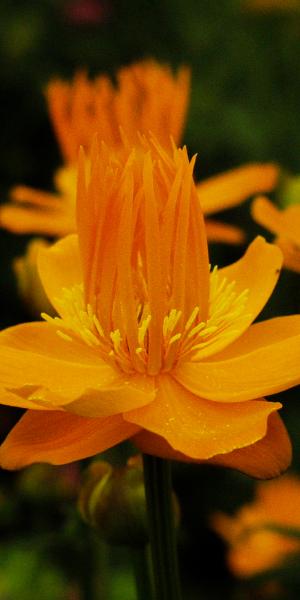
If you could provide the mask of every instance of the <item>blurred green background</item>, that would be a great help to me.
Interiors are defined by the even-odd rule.
[[[2,202],[7,200],[9,187],[21,183],[51,190],[53,172],[61,160],[48,117],[43,92],[46,83],[55,75],[71,77],[78,67],[85,67],[91,75],[104,71],[113,74],[118,67],[144,57],[153,57],[176,66],[183,63],[192,66],[192,90],[190,107],[184,140],[192,153],[198,152],[197,175],[200,179],[248,161],[275,161],[292,173],[300,173],[300,120],[299,116],[300,80],[300,7],[272,10],[251,10],[249,1],[235,0],[44,0],[38,3],[33,0],[2,0],[0,4],[1,108],[1,132],[0,189]],[[80,479],[81,465],[65,469],[37,468],[20,474],[0,473],[0,600],[27,600],[34,594],[41,600],[93,600],[93,588],[102,600],[136,600],[130,557],[125,549],[104,547],[79,520],[76,512],[75,499]],[[174,483],[182,508],[182,522],[180,530],[180,558],[185,600],[241,600],[261,597],[261,589],[253,583],[236,581],[226,568],[224,544],[210,531],[208,518],[217,509],[231,511],[251,496],[254,484],[251,480],[237,473],[215,468],[175,465]],[[0,291],[1,327],[29,319],[18,297],[10,260],[22,252],[28,239],[24,236],[16,237],[1,230],[0,241],[1,263]],[[300,312],[299,276],[285,271],[264,316]],[[294,470],[299,473],[300,401],[299,389],[280,395],[285,407],[282,412],[292,437],[294,446]],[[249,241],[260,229],[250,221],[249,203],[226,213],[226,221],[245,226]],[[212,263],[225,264],[239,257],[245,248],[218,246],[211,247]],[[287,599],[299,598],[300,584],[293,574],[285,585]],[[18,414],[8,410],[2,416],[2,437]],[[128,449],[107,453],[112,460],[121,464]]]

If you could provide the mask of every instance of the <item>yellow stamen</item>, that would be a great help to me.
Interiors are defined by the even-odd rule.
[[[163,319],[161,336],[163,340],[162,349],[162,371],[169,371],[181,360],[185,359],[192,360],[199,359],[201,352],[215,342],[220,335],[224,339],[238,331],[239,321],[248,316],[245,309],[248,297],[248,289],[238,294],[235,290],[235,282],[229,282],[225,277],[221,277],[218,271],[215,267],[210,276],[210,295],[208,317],[207,321],[200,320],[200,306],[195,306],[187,320],[182,323],[183,311],[172,308]],[[123,324],[106,334],[103,329],[98,318],[93,311],[91,304],[84,305],[83,287],[78,285],[68,289],[63,289],[61,298],[57,300],[62,317],[51,317],[43,313],[42,317],[49,323],[55,326],[60,337],[69,341],[78,337],[90,346],[95,347],[102,358],[113,361],[117,366],[127,373],[140,372],[148,372],[149,352],[149,326],[153,317],[149,312],[149,305],[143,304],[144,298],[136,303],[135,324],[138,343],[134,350],[135,360],[133,360],[126,334],[122,334]],[[141,260],[138,265],[141,269]]]

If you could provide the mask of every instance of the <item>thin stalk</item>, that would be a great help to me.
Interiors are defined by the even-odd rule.
[[[137,600],[154,600],[153,591],[152,581],[150,571],[149,557],[148,546],[144,545],[146,546],[134,547],[131,548],[134,570],[137,596]]]
[[[172,496],[171,479],[171,464],[167,460],[145,454],[143,456],[145,485],[148,515],[149,533],[151,548],[155,595],[155,600],[181,600],[180,584],[179,580],[178,565]]]

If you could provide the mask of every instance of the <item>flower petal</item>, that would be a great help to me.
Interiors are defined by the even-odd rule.
[[[231,244],[240,244],[244,241],[245,237],[244,232],[240,228],[221,222],[210,219],[205,220],[206,231],[207,237],[210,242],[219,242]]]
[[[275,245],[269,244],[261,237],[257,237],[250,245],[242,258],[232,265],[219,270],[218,278],[221,283],[223,279],[227,284],[234,283],[233,291],[236,295],[237,307],[233,311],[224,330],[214,336],[210,343],[199,349],[192,359],[196,362],[203,361],[221,351],[242,335],[263,308],[271,293],[277,281],[282,263],[282,253]],[[238,300],[241,293],[242,295],[241,313],[237,312],[239,308]],[[220,301],[224,301],[221,294]]]
[[[108,417],[104,419],[84,418],[69,414],[62,411],[44,412],[29,410],[19,421],[6,438],[0,448],[0,464],[2,468],[11,469],[16,469],[24,467],[35,462],[46,462],[59,465],[78,460],[97,454],[132,436],[137,431],[137,427],[126,422],[119,416]]]
[[[250,402],[238,404],[219,404],[198,398],[180,386],[170,376],[161,376],[159,380],[159,386],[157,396],[154,402],[145,407],[138,408],[123,415],[125,419],[143,428],[164,438],[172,448],[192,458],[199,459],[207,459],[219,454],[224,454],[254,443],[266,435],[268,416],[282,406],[278,403],[272,403],[261,400],[254,400]]]
[[[78,239],[77,234],[71,234],[49,247],[41,250],[38,257],[38,266],[39,274],[47,295],[50,301],[58,312],[58,307],[55,299],[61,297],[62,289],[72,287],[83,282],[83,277],[81,267],[81,261],[79,252]]]
[[[285,427],[281,419],[277,413],[274,413],[269,416],[267,426],[267,432],[265,436],[253,444],[243,448],[237,449],[225,454],[215,456],[205,461],[198,459],[194,459],[184,454],[173,449],[164,438],[145,430],[142,431],[133,436],[132,441],[141,452],[173,460],[188,462],[206,463],[235,469],[252,477],[263,479],[271,478],[278,476],[286,470],[291,462],[292,450],[290,440]]]
[[[274,245],[267,243],[264,238],[258,236],[249,246],[243,257],[238,261],[227,267],[220,269],[220,276],[224,276],[230,281],[235,281],[235,291],[241,293],[246,289],[250,290],[247,303],[245,307],[245,312],[251,313],[251,319],[249,323],[253,321],[263,308],[270,296],[277,282],[282,264],[282,252]]]
[[[268,423],[268,427],[266,436],[257,442],[244,448],[238,449],[228,454],[214,457],[209,461],[210,463],[236,469],[253,477],[264,479],[280,476],[289,466],[292,458],[292,449],[290,439],[286,429],[280,417],[276,412],[269,416]]]
[[[252,325],[246,333],[233,344],[208,361],[181,363],[173,373],[175,379],[193,393],[201,397],[220,402],[239,402],[279,392],[300,383],[300,314],[266,321]]]
[[[300,205],[291,205],[284,210],[280,210],[271,202],[267,198],[259,197],[252,204],[252,213],[255,220],[261,225],[273,233],[287,238],[297,246],[299,246],[300,222]]]
[[[284,266],[289,269],[298,273],[300,273],[300,245],[296,246],[286,238],[282,236],[278,236],[276,239],[276,243],[283,253],[284,257]]]
[[[257,193],[271,191],[275,186],[277,182],[279,171],[278,167],[273,164],[263,164],[255,163],[242,166],[232,170],[210,178],[198,184],[197,189],[204,214],[207,215],[229,208],[236,206],[251,196]]]
[[[79,363],[98,365],[103,362],[99,356],[97,348],[89,346],[79,339],[66,340],[59,336],[55,328],[47,322],[40,321],[38,322],[26,323],[8,328],[0,331],[0,349],[2,344],[14,349],[36,353],[42,358],[42,356]]]
[[[0,333],[0,373],[1,389],[21,397],[20,407],[25,407],[26,389],[28,393],[28,407],[32,407],[32,402],[49,409],[70,404],[70,410],[80,414],[82,400],[82,415],[95,417],[106,416],[128,410],[152,401],[156,395],[152,379],[143,375],[131,377],[127,376],[99,358],[96,351],[79,341],[68,341],[60,338],[52,327],[46,323],[30,323],[10,328]]]
[[[18,206],[11,204],[4,204],[0,210],[0,226],[14,233],[20,234],[27,233],[31,233],[58,236],[62,236],[67,234],[75,228],[69,216],[64,214],[61,210],[50,210],[52,211],[40,210],[39,208]]]
[[[266,228],[276,235],[276,243],[282,251],[284,256],[284,265],[288,268],[300,273],[300,205],[291,205],[284,210],[280,210],[272,203],[268,199],[263,197],[258,197],[252,204],[252,213],[254,218],[258,223]]]
[[[42,410],[47,410],[47,407],[32,399],[31,396],[36,390],[38,386],[24,386],[23,388],[19,388],[17,393],[1,391],[1,406],[5,405],[5,406],[21,408],[27,409]]]

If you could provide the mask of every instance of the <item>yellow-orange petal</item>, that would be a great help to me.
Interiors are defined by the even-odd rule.
[[[101,387],[88,389],[77,399],[64,405],[65,410],[72,413],[87,417],[102,417],[133,409],[152,402],[156,396],[156,390],[153,378],[143,375],[137,374],[130,376],[125,376],[115,382],[114,385],[110,385]]]
[[[54,209],[60,210],[62,206],[60,198],[55,194],[50,192],[46,192],[42,190],[23,185],[18,185],[13,187],[10,191],[10,200],[17,203],[22,204],[30,205],[33,207],[38,207],[42,209],[45,209],[50,211]]]
[[[223,279],[234,285],[234,293],[238,295],[247,293],[243,300],[243,305],[241,313],[236,315],[227,326],[223,335],[217,335],[209,344],[198,350],[193,359],[196,362],[209,359],[221,351],[232,343],[246,331],[265,305],[274,288],[278,279],[282,262],[282,253],[275,245],[267,243],[262,237],[258,236],[250,245],[241,259],[229,266],[219,270],[219,281]]]
[[[103,363],[102,359],[98,356],[97,348],[89,346],[80,340],[73,339],[70,341],[64,339],[58,335],[55,327],[44,321],[39,321],[13,326],[0,331],[0,346],[6,346],[21,351],[33,353],[41,360],[44,356],[46,360],[49,358],[68,361],[78,364],[82,364],[94,366],[98,366]]]
[[[300,314],[271,320],[255,324],[238,340],[231,346],[221,352],[209,361],[183,363],[172,373],[175,379],[193,393],[201,397],[220,402],[240,402],[282,391],[300,383]]]
[[[263,164],[255,163],[242,166],[227,172],[212,177],[198,184],[197,189],[203,211],[206,216],[222,210],[236,206],[251,196],[258,193],[271,191],[275,186],[277,182],[279,173],[279,168],[274,164],[269,163]]]
[[[299,249],[300,243],[300,204],[295,205],[290,205],[283,211],[284,223],[285,226],[282,233],[285,234]]]
[[[57,237],[66,235],[74,229],[74,224],[67,215],[63,214],[61,210],[54,210],[48,211],[37,208],[31,207],[14,206],[13,204],[4,204],[0,209],[0,226],[14,233],[20,234],[31,233],[49,235]]]
[[[5,406],[37,410],[48,410],[45,406],[39,404],[38,400],[34,400],[30,397],[36,390],[36,386],[24,386],[23,388],[19,388],[17,394],[12,393],[1,390],[0,395],[0,404]]]
[[[0,464],[3,469],[16,469],[24,467],[35,462],[46,462],[58,465],[82,459],[99,453],[119,443],[136,433],[137,427],[126,422],[118,415],[106,418],[85,418],[69,414],[62,411],[44,412],[29,410],[14,427],[0,447]]]
[[[284,266],[296,272],[300,273],[300,205],[295,205],[289,206],[284,210],[280,210],[272,203],[268,199],[263,197],[258,197],[252,204],[252,214],[254,219],[261,225],[276,235],[275,243],[279,246],[283,253],[284,259]]]
[[[265,305],[271,294],[278,280],[283,259],[282,253],[275,245],[267,243],[263,237],[258,236],[249,246],[241,259],[229,266],[220,269],[220,277],[226,277],[230,282],[235,280],[235,292],[240,293],[247,289],[249,290],[247,302],[245,305],[245,313],[249,313],[249,324],[255,319]]]
[[[56,300],[61,297],[63,288],[70,288],[83,282],[78,242],[78,236],[75,234],[71,234],[47,248],[40,250],[38,258],[38,269],[41,280],[47,295],[50,301],[59,313],[59,307]]]
[[[288,269],[300,273],[300,242],[298,246],[296,246],[291,242],[287,239],[279,235],[276,239],[276,244],[279,246],[283,253],[284,259],[284,266]]]
[[[292,449],[290,439],[286,429],[280,417],[277,413],[272,413],[268,419],[267,435],[255,443],[244,448],[239,449],[227,454],[214,457],[209,461],[210,463],[235,469],[256,478],[265,479],[276,477],[282,473],[289,467],[292,457]]]
[[[204,461],[200,459],[194,459],[180,452],[173,449],[164,438],[145,430],[139,432],[133,436],[132,441],[139,450],[139,451],[164,458],[186,462],[191,462],[206,463],[235,469],[248,475],[257,478],[264,479],[278,476],[288,468],[291,460],[291,444],[286,430],[278,414],[274,413],[269,416],[267,426],[267,433],[263,438],[248,446],[222,455],[218,455]]]
[[[251,212],[254,219],[262,226],[269,230],[273,233],[277,234],[279,233],[281,218],[281,214],[277,207],[267,198],[263,197],[258,197],[252,202],[251,207]]]
[[[254,219],[261,225],[275,234],[287,238],[297,246],[300,246],[300,242],[299,238],[300,234],[300,205],[292,205],[283,210],[279,210],[268,198],[260,197],[254,200],[251,208]]]
[[[65,340],[56,335],[54,328],[46,323],[30,323],[7,329],[0,333],[0,371],[1,389],[21,397],[20,406],[24,407],[24,395],[27,388],[29,403],[35,402],[50,409],[74,402],[70,407],[71,411],[80,413],[80,399],[82,399],[82,409],[84,416],[106,416],[122,412],[152,401],[156,395],[153,380],[145,376],[129,377],[102,360],[93,349],[80,342]]]
[[[232,244],[242,244],[245,240],[245,235],[243,231],[239,228],[232,225],[226,223],[220,222],[210,219],[205,220],[206,231],[207,237],[210,242],[218,242]]]
[[[211,402],[195,396],[179,385],[170,376],[161,376],[159,379],[157,396],[154,402],[146,406],[129,412],[123,415],[125,419],[163,438],[176,450],[192,458],[199,459],[207,459],[219,454],[224,454],[249,445],[264,437],[266,433],[268,416],[281,407],[281,403],[272,403],[261,400],[238,404],[227,404]]]

